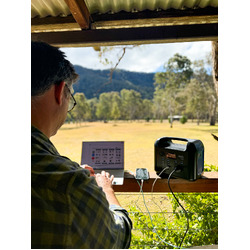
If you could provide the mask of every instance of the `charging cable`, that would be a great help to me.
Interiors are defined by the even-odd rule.
[[[185,214],[187,221],[187,227],[185,233],[179,246],[180,248],[182,244],[187,233],[189,229],[189,220],[187,212],[184,207],[180,204],[179,200],[177,199],[170,186],[170,179],[172,175],[178,168],[178,167],[179,166],[175,167],[173,171],[169,174],[168,181],[168,186],[173,196],[178,204],[183,210]]]
[[[157,230],[155,228],[151,215],[146,204],[144,194],[142,189],[143,183],[143,179],[141,179],[141,186],[138,180],[137,181],[138,184],[140,188],[140,192],[142,193],[143,201],[149,215],[149,216],[153,229],[152,231],[155,233],[156,233],[156,234],[161,241],[162,242],[170,246],[175,248],[179,248],[180,249],[181,247],[176,246],[163,240],[159,235],[157,232]]]
[[[176,166],[173,171],[169,174],[168,181],[168,186],[171,192],[177,203],[183,210],[185,214],[187,221],[187,227],[184,235],[180,244],[178,248],[181,248],[181,246],[184,240],[189,229],[189,220],[187,212],[183,206],[181,205],[179,201],[176,197],[171,188],[170,183],[170,179],[173,174],[176,170],[180,167]],[[157,180],[157,178],[156,178],[153,183],[152,185],[151,194],[153,194],[153,189],[155,184]],[[167,167],[165,168],[159,173],[159,178],[163,172],[170,167]],[[154,202],[153,196],[152,199]]]
[[[153,196],[153,192],[154,186],[157,180],[157,179],[156,177],[152,185],[151,192],[151,196],[152,200],[154,203],[160,210],[164,218],[166,226],[167,232],[169,232],[168,230],[167,223],[164,213],[161,208],[155,201]],[[164,168],[160,173],[159,176],[168,168],[169,167]]]
[[[155,201],[153,195],[153,193],[151,193],[151,198],[154,204],[158,207],[161,212],[165,222],[166,227],[165,228],[169,234],[169,232],[167,222],[167,221],[165,217],[164,213],[162,209]]]

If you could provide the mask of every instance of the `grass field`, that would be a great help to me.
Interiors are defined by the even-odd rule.
[[[106,123],[100,122],[82,123],[81,125],[71,124],[64,124],[55,136],[51,138],[51,140],[58,150],[60,154],[68,157],[72,160],[80,163],[81,157],[81,145],[82,141],[121,140],[125,142],[125,169],[133,171],[137,168],[146,168],[150,171],[154,171],[154,143],[158,138],[166,136],[180,137],[194,139],[198,139],[203,142],[205,149],[205,163],[218,166],[218,142],[212,137],[211,133],[218,134],[218,126],[210,126],[206,123],[202,123],[198,126],[194,123],[189,122],[183,125],[175,121],[172,129],[167,121],[161,122],[147,122],[143,121],[125,122],[118,121],[117,123],[111,122]]]

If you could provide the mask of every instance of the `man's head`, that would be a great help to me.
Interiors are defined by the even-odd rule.
[[[68,111],[72,106],[72,101],[74,101],[72,94],[72,84],[79,78],[75,71],[72,64],[66,59],[64,53],[57,48],[43,42],[31,42],[31,96],[32,124],[42,131],[49,137],[57,132],[57,131],[64,122]]]
[[[75,72],[73,66],[65,57],[64,53],[57,48],[43,42],[31,42],[31,96],[36,96],[41,95],[53,85],[55,84],[59,84],[63,81],[70,87],[77,80],[78,76]]]

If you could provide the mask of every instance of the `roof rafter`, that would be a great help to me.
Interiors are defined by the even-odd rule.
[[[90,19],[91,17],[88,9],[84,0],[64,0],[65,2],[68,6],[74,18],[79,25],[82,29],[89,29],[90,23]]]

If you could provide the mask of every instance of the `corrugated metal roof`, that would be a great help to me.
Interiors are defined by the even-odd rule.
[[[218,0],[84,0],[87,6],[90,14],[96,13],[100,13],[102,14],[110,12],[111,13],[116,13],[122,11],[133,12],[137,11],[150,10],[166,10],[172,8],[181,10],[183,9],[192,8],[218,7]],[[31,0],[31,18],[38,17],[54,16],[52,17],[61,16],[67,16],[71,14],[69,9],[65,1],[61,0]]]
[[[123,10],[124,11],[130,12],[148,10],[152,11],[161,9],[166,10],[172,8],[182,10],[180,9],[193,8],[203,8],[211,6],[212,7],[218,7],[218,0],[85,0],[87,6],[91,14],[96,13],[108,13],[106,12],[116,13]]]
[[[66,16],[71,15],[71,13],[67,5],[64,0],[31,0],[31,18],[37,17],[41,17],[54,16],[52,17],[59,16]]]
[[[44,41],[56,46],[67,47],[104,46],[108,46],[130,44],[143,44],[150,43],[200,41],[218,40],[218,0],[84,0],[73,0],[69,1],[63,0],[31,0],[31,27],[32,39],[35,41]]]

